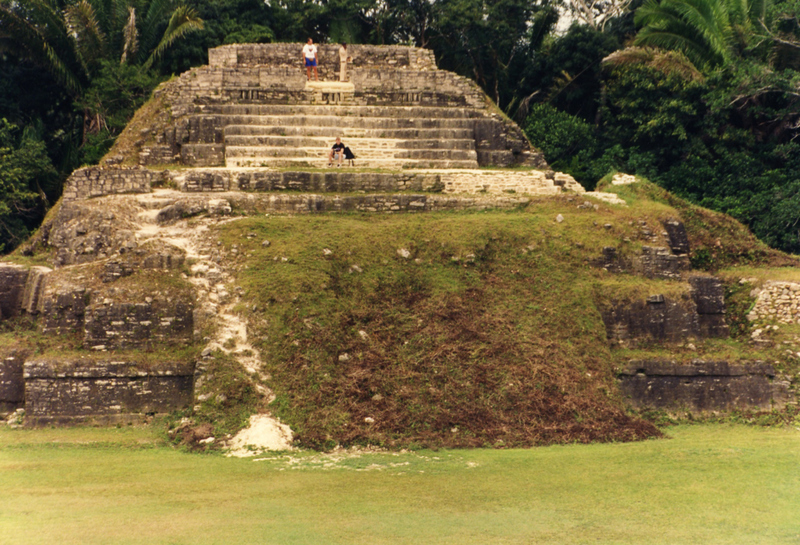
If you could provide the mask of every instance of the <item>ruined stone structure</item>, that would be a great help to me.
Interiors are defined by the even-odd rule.
[[[679,342],[695,339],[723,337],[728,336],[728,326],[725,321],[724,290],[720,281],[713,277],[694,275],[687,278],[691,289],[678,298],[666,296],[662,294],[654,294],[641,301],[618,303],[603,313],[609,342],[613,345],[635,345],[643,341]]]
[[[24,363],[25,408],[28,424],[34,425],[76,423],[96,423],[109,424],[130,421],[142,414],[167,413],[186,406],[192,402],[194,365],[163,363],[156,369],[150,369],[133,363],[110,361],[44,361],[33,359]]]
[[[571,176],[551,171],[517,126],[501,114],[472,81],[436,68],[432,52],[404,46],[350,46],[349,82],[338,82],[338,45],[319,46],[321,82],[307,82],[300,60],[300,44],[227,45],[209,51],[209,63],[161,85],[128,127],[103,165],[79,169],[69,178],[59,207],[30,244],[52,250],[51,268],[0,263],[0,320],[24,316],[36,319],[41,334],[71,339],[73,350],[54,358],[0,347],[0,415],[23,408],[30,425],[88,422],[114,423],[179,409],[207,400],[212,393],[197,394],[213,350],[233,355],[251,374],[257,374],[245,324],[236,323],[232,276],[225,271],[226,260],[236,260],[236,245],[226,250],[196,231],[209,225],[191,221],[235,214],[309,214],[329,212],[398,213],[516,208],[530,204],[536,196],[571,194],[565,199],[593,212],[607,204],[626,205],[616,194],[588,194]],[[681,222],[672,218],[656,228],[640,222],[641,242],[633,256],[627,247],[606,247],[590,264],[610,272],[663,280],[682,287],[638,301],[616,301],[603,312],[608,340],[615,346],[634,346],[642,342],[681,342],[727,335],[723,287],[715,277],[691,274],[688,236]],[[743,406],[766,407],[789,396],[769,366],[695,362],[692,366],[646,362],[619,371],[621,388],[635,406],[713,410]],[[203,342],[205,349],[197,362],[151,361],[140,354]],[[358,170],[308,168],[326,166],[328,150],[337,135],[356,153]],[[795,287],[768,288],[773,307],[784,305],[788,292],[792,319],[796,319]],[[534,168],[480,170],[481,166],[517,166]],[[759,317],[777,314],[755,309]]]
[[[546,167],[542,154],[532,148],[519,127],[499,114],[474,81],[437,69],[431,51],[402,46],[350,45],[353,60],[349,68],[349,82],[339,83],[332,70],[338,69],[337,45],[319,45],[320,82],[308,82],[300,62],[301,44],[249,44],[217,47],[209,51],[209,65],[194,69],[161,86],[155,93],[171,114],[147,129],[142,129],[138,160],[143,165],[180,163],[189,166],[263,167],[268,166],[325,166],[330,146],[338,135],[356,153],[358,166],[389,168],[475,168],[488,165],[503,166],[520,165]]]
[[[790,383],[787,378],[778,376],[772,366],[762,362],[737,364],[721,361],[706,361],[696,360],[688,364],[679,364],[673,361],[650,360],[646,361],[632,361],[618,371],[621,393],[626,396],[634,407],[696,412],[725,411],[736,409],[755,408],[767,410],[782,407],[795,398],[789,390]]]
[[[786,324],[800,323],[800,283],[794,282],[771,281],[766,283],[763,288],[757,291],[755,304],[748,316],[749,320],[755,322],[776,322]]]

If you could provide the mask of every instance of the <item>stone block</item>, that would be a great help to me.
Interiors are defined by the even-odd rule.
[[[738,409],[759,409],[766,410],[783,407],[796,399],[796,393],[790,389],[789,382],[777,376],[772,366],[762,362],[748,363],[731,363],[724,361],[707,361],[697,360],[684,364],[668,360],[634,360],[617,371],[620,390],[635,408],[642,408],[690,411],[694,412],[727,411]]]
[[[649,278],[680,279],[684,271],[690,270],[691,265],[687,256],[678,256],[671,254],[668,248],[643,246],[641,255],[632,261],[631,267],[633,271]]]
[[[116,302],[105,299],[93,303],[86,308],[84,323],[85,336],[83,345],[88,349],[118,349],[138,347],[148,348],[158,344],[173,345],[186,343],[192,340],[193,326],[193,305],[182,302],[171,302],[163,300],[136,303],[128,302]]]
[[[688,297],[678,300],[657,296],[648,301],[637,301],[630,303],[618,303],[608,310],[602,313],[609,341],[615,344],[624,343],[635,344],[640,341],[655,341],[678,342],[698,334],[698,325],[697,316],[693,303]]]
[[[0,320],[16,316],[20,314],[23,305],[25,288],[28,281],[29,273],[29,268],[24,266],[11,263],[0,263]]]
[[[146,367],[133,362],[91,361],[82,360],[66,361],[30,360],[24,364],[26,425],[42,425],[54,423],[75,423],[91,421],[110,422],[138,415],[170,412],[187,407],[193,402],[194,364],[163,363],[154,368]]]
[[[42,332],[46,334],[67,334],[82,331],[84,323],[84,317],[86,308],[92,293],[84,288],[75,287],[48,289],[43,296],[43,302],[41,308],[42,319],[41,324]]]
[[[692,296],[697,306],[697,312],[700,314],[723,314],[725,311],[724,288],[720,280],[711,276],[692,275],[688,279],[692,289]]]
[[[0,354],[0,415],[4,415],[12,412],[24,404],[24,392],[23,367],[25,354],[16,352],[8,353],[4,352]]]
[[[53,271],[47,267],[39,266],[31,266],[23,294],[22,301],[22,310],[31,315],[38,314],[42,301],[42,297],[45,287],[46,278]]]
[[[673,254],[678,255],[688,255],[690,252],[690,246],[686,229],[683,223],[674,219],[670,219],[663,222],[664,229],[667,232],[670,248]]]
[[[152,183],[160,178],[160,174],[141,168],[133,168],[93,166],[79,169],[72,173],[65,184],[62,200],[66,201],[96,197],[113,194],[150,193]]]

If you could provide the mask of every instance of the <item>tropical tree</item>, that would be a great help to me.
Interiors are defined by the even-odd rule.
[[[93,163],[103,155],[138,106],[144,102],[160,79],[150,70],[153,65],[180,37],[203,28],[203,24],[194,11],[179,0],[28,0],[24,3],[13,0],[0,0],[0,51],[33,63],[48,71],[72,98],[74,106],[83,116],[83,126],[80,132],[81,163]]]
[[[528,62],[558,21],[558,13],[554,3],[549,0],[540,0],[533,2],[526,0],[441,0],[434,5],[434,24],[429,33],[429,44],[435,52],[440,66],[472,78],[503,108],[516,99],[521,66]]]
[[[42,66],[75,97],[80,96],[101,68],[103,60],[113,59],[120,63],[138,65],[145,71],[177,40],[188,33],[203,29],[203,24],[193,9],[176,0],[28,0],[21,2],[14,0],[0,0],[0,50]]]
[[[641,28],[635,39],[635,45],[655,47],[683,52],[701,71],[729,64],[736,58],[761,45],[773,41],[769,35],[772,11],[769,0],[647,0],[636,12],[635,21]]]
[[[52,180],[56,173],[47,155],[44,145],[33,130],[20,131],[4,118],[0,118],[0,253],[13,248],[26,237],[39,221],[41,207],[45,203],[44,190],[48,181]]]

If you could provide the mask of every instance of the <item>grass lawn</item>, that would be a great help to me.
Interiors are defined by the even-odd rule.
[[[188,454],[164,444],[155,431],[147,428],[22,430],[0,429],[0,543],[120,544],[357,543],[475,543],[788,544],[800,544],[800,431],[795,428],[770,429],[729,425],[676,426],[667,430],[668,439],[631,443],[559,446],[511,450],[451,450],[360,454],[307,452],[272,454],[254,459],[231,459],[213,455]]]

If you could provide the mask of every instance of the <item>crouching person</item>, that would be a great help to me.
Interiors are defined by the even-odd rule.
[[[332,147],[329,154],[328,161],[328,167],[332,166],[334,160],[338,160],[337,166],[341,167],[344,159],[345,153],[345,146],[342,142],[340,137],[337,137],[335,142]]]

